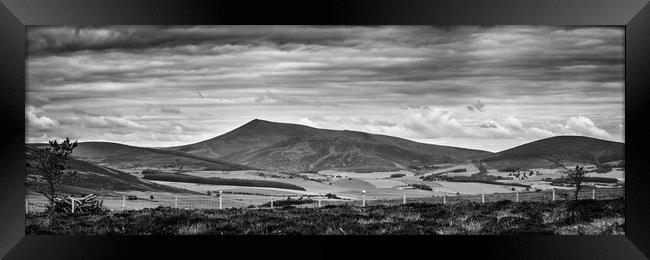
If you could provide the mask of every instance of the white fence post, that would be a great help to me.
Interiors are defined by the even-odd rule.
[[[443,195],[443,205],[446,204],[446,195]]]
[[[175,196],[175,208],[178,208],[178,199],[176,195]]]
[[[221,191],[219,191],[219,209],[222,209],[222,198],[223,194],[222,196],[223,192]]]
[[[482,203],[485,203],[485,195],[484,194],[480,194],[482,195],[481,199],[482,197]]]
[[[25,211],[27,215],[29,212],[29,204],[28,200],[25,200]]]
[[[403,195],[403,204],[406,204],[406,196],[404,192]]]
[[[271,200],[270,205],[271,209],[273,209],[274,205],[273,206],[274,203],[273,202],[275,201]]]
[[[73,198],[71,198],[71,206],[72,204],[71,208],[73,214],[75,210],[75,199]]]
[[[596,188],[592,189],[592,199],[595,200],[595,189]]]
[[[126,199],[124,195],[122,198],[123,199],[122,202],[122,209],[124,210],[125,209],[125,205]]]
[[[318,207],[320,208],[322,204],[321,205],[322,194],[320,194],[318,198]]]
[[[519,202],[519,194],[520,193],[516,192],[516,202]]]
[[[365,195],[366,191],[364,190],[362,190],[362,207],[365,207]]]
[[[552,189],[552,201],[555,201],[555,189]]]

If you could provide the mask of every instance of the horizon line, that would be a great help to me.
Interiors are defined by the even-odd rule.
[[[317,129],[335,131],[346,131],[363,133],[381,136],[384,136],[402,139],[413,142],[423,144],[451,147],[471,150],[475,150],[496,153],[502,152],[508,150],[534,142],[546,139],[560,137],[582,137],[605,141],[615,142],[625,144],[624,140],[622,141],[617,141],[581,135],[556,135],[548,137],[543,137],[504,149],[500,150],[493,150],[474,148],[459,146],[438,144],[419,141],[408,138],[382,134],[360,131],[356,130],[342,129],[321,128],[295,123],[283,122],[266,120],[264,119],[255,118],[233,129],[210,138],[193,142],[178,145],[166,146],[145,146],[129,144],[125,142],[97,139],[84,141],[74,140],[80,143],[111,143],[128,146],[142,148],[163,149],[190,145],[213,139],[233,131],[250,123],[256,121],[261,121],[279,124],[288,124]],[[45,142],[24,142],[28,145],[45,145]],[[55,140],[64,140],[65,138],[52,138]],[[500,139],[498,138],[490,138],[493,139]]]

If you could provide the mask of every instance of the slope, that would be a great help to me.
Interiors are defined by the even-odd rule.
[[[70,167],[74,170],[78,172],[77,179],[66,187],[66,191],[93,193],[104,191],[108,192],[117,191],[145,191],[162,192],[185,193],[194,193],[194,192],[144,181],[130,174],[104,166],[100,166],[92,163],[76,159],[70,159]],[[34,181],[38,178],[32,154],[37,148],[31,145],[26,145],[26,171],[27,181],[26,186],[29,188],[33,187]]]
[[[596,160],[601,163],[618,160],[624,160],[624,143],[610,141],[581,136],[556,136],[528,143],[490,155],[478,157],[480,161],[486,163],[489,168],[503,169],[504,168],[533,168],[550,167],[554,165],[543,157],[558,156],[572,158],[584,158],[593,164]]]
[[[283,171],[313,171],[329,169],[347,171],[367,172],[372,171],[387,171],[401,169],[411,165],[430,164],[444,162],[461,161],[473,156],[483,156],[491,153],[484,151],[419,143],[395,137],[353,131],[320,129],[296,124],[278,123],[256,119],[226,134],[198,143],[165,149],[184,152],[264,169]]]
[[[252,168],[241,165],[238,165],[212,158],[206,158],[194,155],[176,151],[169,151],[151,148],[136,147],[127,145],[107,142],[84,142],[77,145],[73,152],[73,157],[82,160],[119,169],[136,168],[164,168],[190,170],[243,170]],[[37,146],[43,146],[42,144]]]

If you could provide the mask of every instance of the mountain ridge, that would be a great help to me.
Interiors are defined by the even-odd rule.
[[[239,165],[213,158],[206,158],[191,154],[188,154],[176,151],[171,151],[154,148],[132,146],[124,144],[109,142],[79,142],[77,147],[73,151],[72,156],[73,158],[98,164],[105,164],[115,168],[172,168],[177,167],[188,169],[219,170],[254,170],[255,168],[242,165]],[[26,144],[36,147],[48,146],[46,144]]]
[[[403,169],[411,165],[422,163],[446,162],[466,159],[472,156],[482,155],[490,153],[486,151],[447,146],[420,143],[397,137],[346,130],[321,129],[298,124],[284,123],[255,119],[223,135],[189,145],[164,148],[166,150],[174,150],[211,158],[216,158],[235,163],[272,170],[291,171],[310,171],[327,169],[361,171],[386,171]]]
[[[258,119],[254,119],[226,133],[203,141],[180,146],[157,148],[140,147],[108,142],[81,142],[73,155],[78,158],[96,162],[107,163],[112,166],[125,167],[147,166],[172,167],[176,164],[182,167],[210,170],[235,170],[248,169],[296,172],[313,172],[321,170],[331,170],[361,172],[402,170],[414,166],[451,162],[459,163],[482,162],[491,168],[532,167],[549,167],[550,162],[541,158],[542,152],[548,155],[565,153],[572,154],[590,152],[600,154],[603,160],[624,159],[624,143],[581,136],[556,136],[537,140],[494,153],[487,151],[457,147],[420,143],[397,137],[346,130],[321,129],[298,124],[274,122]]]

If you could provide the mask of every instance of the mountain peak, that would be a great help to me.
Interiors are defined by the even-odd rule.
[[[241,126],[240,128],[262,127],[266,127],[266,128],[270,127],[280,129],[293,129],[310,128],[310,127],[297,124],[290,123],[278,122],[270,121],[256,118]]]
[[[225,134],[224,137],[230,138],[234,135],[245,134],[246,138],[250,138],[250,135],[259,135],[268,137],[272,135],[276,135],[288,137],[295,137],[306,133],[314,130],[317,131],[317,129],[310,129],[310,127],[294,124],[269,121],[256,118],[230,132]]]
[[[272,123],[271,122],[259,119],[258,120],[257,118],[250,121],[245,124],[240,126],[239,129],[243,129],[256,128],[260,126],[266,125],[270,123]]]
[[[255,118],[255,119],[252,120],[245,124],[246,125],[252,125],[267,124],[276,123],[274,122],[273,122],[265,120]]]
[[[462,160],[469,157],[484,155],[489,152],[419,143],[399,138],[347,130],[341,130],[323,129],[292,123],[268,121],[256,118],[229,132],[211,139],[181,147],[174,148],[180,151],[204,157],[213,158],[263,169],[291,171],[298,171],[306,167],[310,169],[332,169],[362,171],[380,171],[400,169],[416,160],[431,162]],[[406,158],[412,158],[410,162]]]

